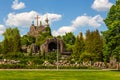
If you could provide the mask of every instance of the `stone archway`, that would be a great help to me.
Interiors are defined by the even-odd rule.
[[[47,39],[45,43],[40,46],[41,53],[45,53],[44,52],[46,53],[51,52],[55,52],[57,49],[58,48],[59,53],[62,53],[63,51],[63,41],[59,39],[55,38],[51,38]]]
[[[48,44],[48,52],[55,52],[57,48],[57,44],[54,42],[52,42]]]

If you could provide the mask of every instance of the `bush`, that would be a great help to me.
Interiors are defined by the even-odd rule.
[[[38,59],[36,58],[32,60],[34,64],[43,64],[44,62],[44,60],[42,59]]]
[[[27,67],[23,64],[1,64],[0,67],[0,69],[22,69]]]
[[[60,66],[59,69],[89,69],[89,67],[85,66]]]
[[[4,58],[11,59],[19,59],[24,57],[24,54],[20,52],[10,52],[6,54],[2,57]]]
[[[53,62],[57,60],[57,52],[50,52],[45,56],[46,58],[45,59],[51,63],[52,65],[53,63]],[[62,58],[61,57],[61,54],[59,52],[58,54],[58,59]]]
[[[27,62],[30,60],[26,59],[21,59],[20,61],[20,65],[21,64],[27,65]]]

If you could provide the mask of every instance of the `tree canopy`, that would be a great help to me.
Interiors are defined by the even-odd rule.
[[[21,46],[20,43],[20,34],[18,28],[12,28],[14,29],[10,28],[7,28],[3,35],[4,35],[3,47],[3,51],[4,53],[13,52],[19,52],[21,47],[19,46]]]
[[[39,32],[39,35],[36,39],[36,44],[39,46],[45,42],[47,38],[51,38],[52,37],[51,32],[51,30],[49,26],[45,28],[47,30],[44,32]]]
[[[85,55],[86,53],[90,54],[89,58],[90,57],[92,61],[99,61],[97,60],[101,61],[102,59],[102,53],[103,41],[102,37],[100,35],[98,30],[94,31],[89,31],[89,29],[86,33],[85,46]],[[82,55],[83,55],[83,54],[82,53]]]
[[[80,35],[77,36],[75,42],[73,51],[73,55],[74,59],[78,61],[80,59],[80,55],[84,52],[85,48],[84,50],[85,45],[83,35],[81,32]]]
[[[103,51],[104,56],[105,56],[104,60],[107,61],[109,61],[110,57],[113,57],[118,59],[120,55],[120,0],[117,0],[115,5],[114,5],[111,7],[109,12],[105,20],[104,21],[108,29],[108,30],[103,32],[104,37],[105,39],[105,43]]]

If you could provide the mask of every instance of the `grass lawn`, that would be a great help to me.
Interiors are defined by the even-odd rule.
[[[99,71],[101,70],[96,71],[78,70],[72,71],[74,70],[58,70],[60,71],[52,70],[0,70],[0,80],[120,80],[120,72],[118,71]]]

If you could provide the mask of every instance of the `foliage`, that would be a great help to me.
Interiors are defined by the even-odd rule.
[[[73,51],[73,47],[75,42],[75,37],[73,33],[71,32],[67,33],[65,35],[61,36],[56,36],[59,38],[63,39],[64,43],[64,46],[67,51],[71,51],[72,52]]]
[[[113,57],[119,59],[120,53],[120,0],[117,0],[115,5],[114,5],[111,7],[109,12],[105,20],[104,21],[108,29],[108,30],[103,32],[103,35],[105,39],[105,44],[103,49],[104,59],[105,61],[109,61],[110,57]]]
[[[29,35],[30,36],[26,35],[23,35],[25,36],[21,37],[21,45],[26,45],[27,46],[33,44],[31,43],[35,43],[35,38],[34,37]]]
[[[46,40],[47,39],[52,37],[51,32],[51,31],[50,27],[47,27],[45,28],[46,32],[39,32],[39,35],[36,40],[36,43],[38,46],[43,44]]]
[[[90,54],[92,53],[87,52],[83,52],[80,56],[80,63],[82,61],[86,61],[84,62],[88,61],[92,61],[91,57],[94,57]]]
[[[26,67],[24,64],[1,64],[0,67],[0,69],[22,69]]]
[[[36,58],[32,60],[35,65],[39,65],[44,63],[44,59],[42,59]]]
[[[13,59],[18,60],[24,57],[24,54],[20,52],[8,52],[8,54],[4,55],[3,54],[3,59]]]
[[[51,30],[49,26],[48,26],[44,29],[46,30],[45,34],[48,36],[53,36],[51,34]]]
[[[67,33],[64,35],[62,37],[65,43],[68,44],[73,45],[75,41],[75,37],[73,33],[72,32],[68,32],[70,33]]]
[[[90,54],[91,54],[91,60],[94,61],[102,61],[103,54],[102,54],[103,40],[101,36],[100,35],[98,30],[94,31],[89,31],[89,29],[86,33],[85,46],[85,51]]]
[[[74,46],[73,50],[74,48],[73,53],[74,54],[72,54],[74,58],[74,59],[78,61],[80,59],[80,55],[84,52],[84,45],[85,47],[84,39],[82,33],[79,33],[81,34],[77,36],[76,39]]]
[[[75,45],[66,44],[66,49],[67,51],[71,51],[72,53],[74,46]]]
[[[4,53],[3,52],[3,49],[2,42],[0,42],[0,54]]]
[[[4,53],[13,52],[19,52],[20,50],[20,45],[21,47],[20,42],[20,34],[18,28],[12,28],[14,29],[10,28],[7,28],[3,35],[4,35],[3,47],[3,51]]]
[[[49,61],[49,62],[53,64],[53,62],[57,60],[57,53],[58,55],[58,59],[60,59],[61,55],[60,53],[54,52],[49,52],[45,57],[45,59]]]

